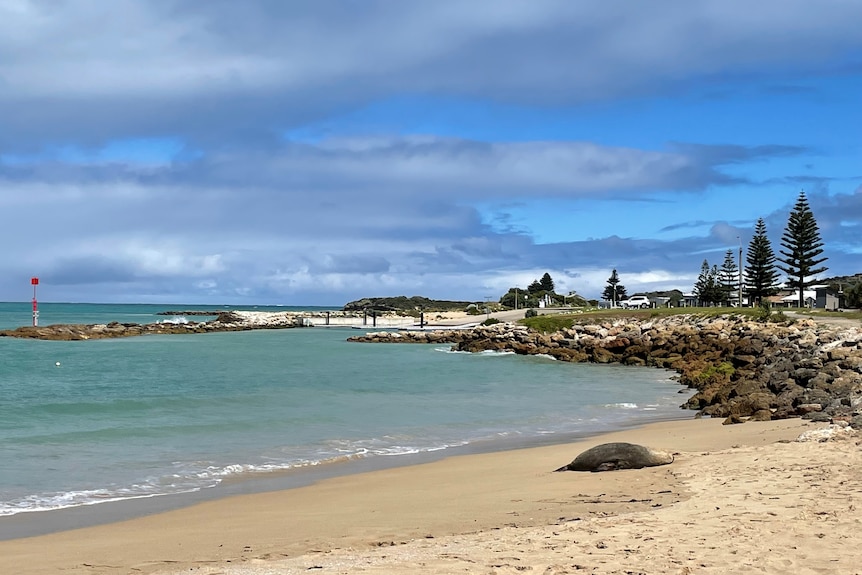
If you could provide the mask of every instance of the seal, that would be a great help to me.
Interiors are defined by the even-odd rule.
[[[602,444],[587,450],[580,454],[569,464],[554,471],[586,471],[595,472],[625,469],[633,469],[670,464],[674,461],[674,456],[668,452],[656,450],[635,444],[620,442]]]

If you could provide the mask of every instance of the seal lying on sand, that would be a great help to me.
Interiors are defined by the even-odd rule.
[[[598,445],[581,453],[569,464],[554,471],[589,471],[594,472],[624,469],[639,469],[645,467],[664,465],[672,463],[674,459],[673,455],[667,452],[652,449],[636,444],[618,442]]]

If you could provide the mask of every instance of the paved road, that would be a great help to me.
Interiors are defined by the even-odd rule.
[[[819,314],[813,315],[791,311],[784,311],[785,315],[792,318],[809,319],[813,319],[815,322],[843,327],[862,327],[862,321],[853,318],[841,317],[840,312],[833,315],[823,315]]]

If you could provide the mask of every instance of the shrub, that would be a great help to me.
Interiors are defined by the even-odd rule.
[[[730,362],[722,362],[717,365],[711,365],[707,367],[699,374],[699,378],[703,381],[711,380],[728,381],[735,371],[735,369]]]
[[[480,325],[487,326],[502,323],[500,319],[494,318],[487,318],[487,319],[483,321]]]
[[[523,317],[528,318],[537,317],[538,313],[535,309],[531,308],[527,310],[526,309],[525,316]]]
[[[568,329],[573,326],[574,315],[542,315],[536,316],[522,320],[522,323],[532,329],[545,333],[551,333],[559,331],[563,329]]]
[[[773,313],[770,317],[769,321],[776,323],[787,323],[789,324],[796,320],[793,320],[785,315],[783,311],[779,310],[779,311]]]
[[[759,305],[755,316],[758,321],[766,323],[766,322],[775,323],[791,323],[794,321],[787,316],[782,310],[774,311],[768,302],[762,301]]]
[[[763,322],[767,322],[772,314],[772,309],[770,303],[767,301],[761,301],[758,306],[755,315],[757,321]]]

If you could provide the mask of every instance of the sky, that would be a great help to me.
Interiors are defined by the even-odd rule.
[[[40,277],[39,301],[251,305],[340,305],[359,298],[403,295],[467,301],[493,300],[550,272],[558,291],[598,299],[614,268],[629,294],[670,288],[690,292],[705,259],[720,266],[727,250],[746,249],[757,219],[763,217],[776,254],[791,208],[803,190],[820,228],[830,277],[862,271],[862,0],[668,0],[649,2],[610,0],[110,0],[0,0],[0,301],[29,301],[32,276]]]

